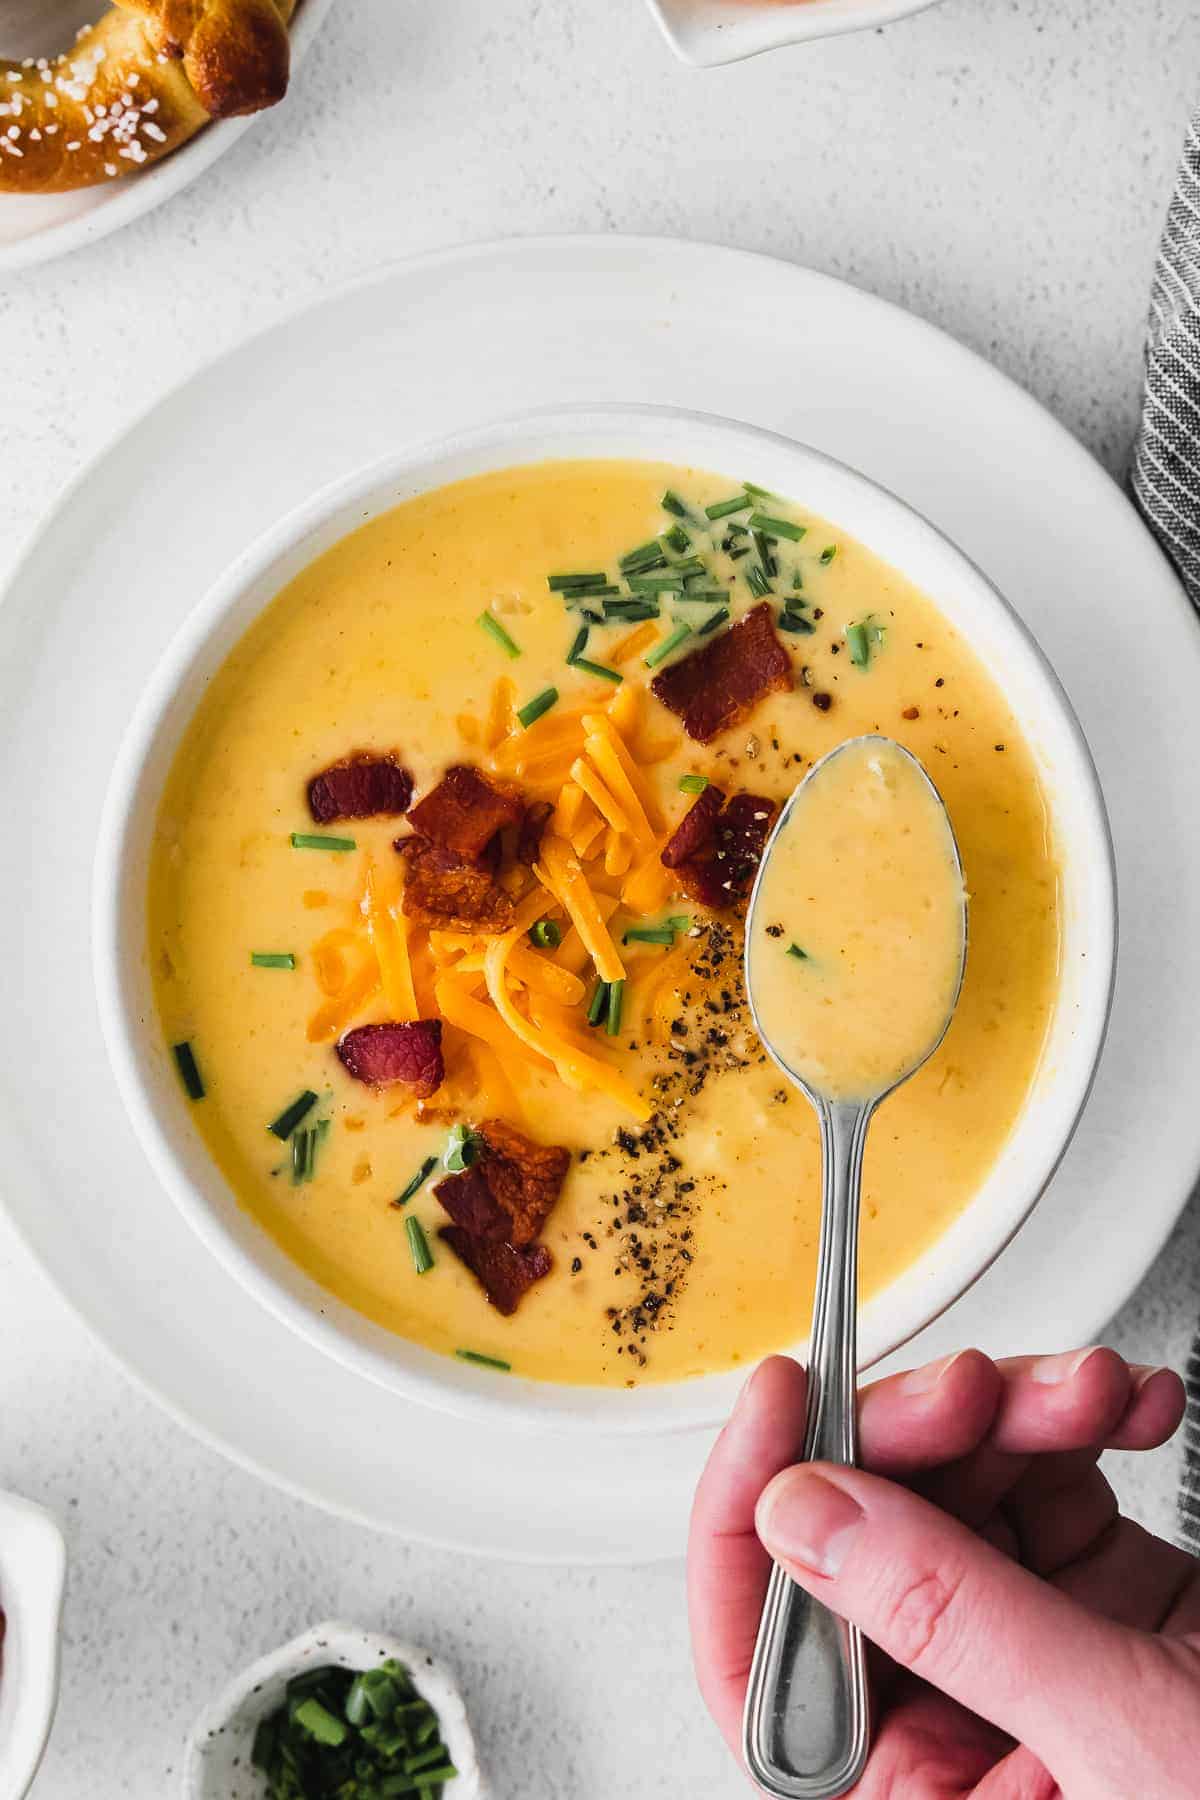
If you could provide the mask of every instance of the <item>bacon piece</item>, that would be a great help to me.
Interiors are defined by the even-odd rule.
[[[515,853],[518,861],[531,867],[539,856],[542,837],[554,811],[553,805],[548,802],[531,802],[526,806],[518,833]]]
[[[366,1025],[352,1029],[343,1036],[335,1048],[338,1056],[352,1078],[376,1087],[397,1082],[409,1085],[420,1099],[429,1098],[444,1080],[444,1063],[441,1045],[442,1022],[435,1019],[412,1022],[390,1022]]]
[[[759,701],[772,691],[790,691],[793,685],[792,660],[775,630],[770,606],[764,601],[749,610],[735,625],[656,675],[650,685],[657,698],[683,720],[688,736],[704,744],[746,717]]]
[[[683,818],[661,853],[661,861],[666,868],[675,869],[684,862],[715,849],[716,822],[727,797],[722,789],[710,784],[700,794]]]
[[[312,819],[319,824],[384,815],[405,813],[412,801],[413,779],[394,754],[381,755],[360,752],[339,761],[313,777],[308,784],[308,803]]]
[[[746,793],[735,795],[701,822],[684,841],[698,844],[698,848],[673,862],[667,860],[701,802],[714,790],[710,788],[702,794],[662,853],[662,862],[674,869],[685,892],[700,903],[715,909],[729,906],[746,897],[779,807],[775,801]]]
[[[455,1224],[477,1237],[523,1247],[536,1239],[558,1198],[570,1163],[570,1153],[562,1147],[538,1145],[501,1120],[488,1120],[478,1130],[484,1144],[475,1163],[463,1173],[447,1177],[436,1185],[435,1194]]]
[[[489,842],[503,826],[517,824],[524,808],[518,795],[495,786],[471,766],[459,765],[450,768],[438,785],[409,812],[408,819],[415,832],[431,840],[440,847],[466,859],[478,858]]]
[[[437,927],[500,933],[510,923],[514,908],[512,899],[494,879],[499,857],[487,854],[474,861],[433,843],[427,838],[416,834],[395,841],[395,850],[406,858],[407,871],[402,900],[403,913],[419,922]]]
[[[519,1249],[505,1242],[496,1242],[476,1237],[459,1226],[452,1225],[440,1228],[439,1236],[474,1274],[484,1290],[490,1303],[503,1315],[511,1316],[530,1287],[550,1272],[553,1265],[550,1252],[540,1243]]]

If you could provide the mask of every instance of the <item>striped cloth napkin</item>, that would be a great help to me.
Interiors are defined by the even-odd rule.
[[[1167,215],[1153,281],[1148,327],[1144,404],[1131,473],[1132,492],[1145,517],[1177,569],[1193,602],[1200,608],[1200,110],[1190,121],[1176,184]],[[1186,1548],[1200,1555],[1200,1332],[1198,1328],[1185,1373],[1188,1401],[1184,1432],[1184,1463],[1178,1507],[1179,1537]]]

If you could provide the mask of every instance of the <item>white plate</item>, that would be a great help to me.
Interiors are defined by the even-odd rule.
[[[50,260],[105,237],[182,190],[220,158],[262,114],[211,124],[175,153],[154,166],[118,182],[57,195],[0,195],[0,274]],[[6,28],[0,51],[6,57],[53,53],[69,42],[75,28],[102,15],[104,0],[63,0],[52,8],[37,0],[44,14],[53,12],[54,26],[49,30],[43,17],[31,31],[29,0],[0,0],[0,27]],[[301,0],[292,29],[292,71],[293,79],[334,0]]]
[[[1008,380],[928,326],[838,282],[768,259],[698,245],[615,238],[531,240],[428,257],[315,307],[223,359],[157,406],[70,489],[18,568],[0,620],[0,790],[5,797],[0,919],[0,992],[21,1029],[0,1034],[0,1177],[16,1225],[82,1315],[144,1384],[203,1436],[294,1492],[404,1535],[516,1559],[626,1561],[678,1554],[704,1433],[655,1444],[495,1431],[406,1405],[306,1345],[255,1304],[208,1255],[151,1177],[126,1123],[102,1047],[91,995],[86,909],[95,824],[118,738],[143,683],[193,601],[265,526],[325,483],[405,442],[542,403],[596,400],[656,401],[744,416],[849,460],[939,522],[1025,614],[1065,681],[1096,755],[1112,818],[1122,885],[1123,957],[1109,1042],[1094,1095],[1069,1156],[1031,1221],[978,1285],[904,1353],[906,1361],[971,1341],[995,1353],[1089,1340],[1137,1283],[1179,1214],[1200,1158],[1200,1112],[1190,1090],[1200,943],[1189,916],[1200,882],[1195,769],[1200,761],[1200,632],[1180,588],[1128,502],[1071,437]]]
[[[780,4],[778,0],[648,0],[650,9],[672,49],[685,62],[698,67],[711,67],[743,60],[766,51],[834,35],[864,30],[876,30],[927,8],[935,0],[795,0],[790,4]]]

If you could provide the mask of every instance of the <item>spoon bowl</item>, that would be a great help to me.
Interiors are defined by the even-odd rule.
[[[853,1465],[857,1462],[856,1393],[857,1256],[863,1158],[869,1124],[878,1106],[931,1058],[948,1032],[961,993],[968,945],[967,900],[958,845],[941,796],[920,761],[893,740],[874,734],[847,741],[816,763],[785,805],[765,848],[749,904],[746,935],[746,985],[753,1022],[765,1047],[786,1078],[803,1092],[817,1112],[821,1135],[823,1180],[821,1227],[809,1366],[806,1429],[800,1458]],[[784,964],[763,959],[779,955],[818,971],[823,966],[795,941],[784,948],[774,861],[794,844],[812,814],[819,832],[822,820],[814,795],[838,805],[837,780],[856,780],[856,765],[868,771],[884,799],[906,782],[930,841],[904,846],[913,829],[890,823],[898,856],[878,865],[878,888],[886,896],[888,874],[909,887],[926,854],[947,857],[941,922],[948,934],[933,962],[943,957],[941,989],[924,1011],[915,1007],[916,1024],[891,1061],[866,1070],[824,1062],[825,1078],[813,1067],[817,1038],[781,1045],[779,1032],[804,1027],[804,989],[791,986],[783,1013],[772,1010]],[[761,1788],[779,1800],[833,1800],[859,1781],[870,1746],[864,1645],[860,1634],[808,1595],[777,1566],[770,1580],[748,1685],[743,1746],[748,1770]],[[860,874],[874,875],[876,845],[859,845],[851,822],[849,848]],[[851,1006],[860,995],[850,983],[845,999]],[[836,985],[839,964],[824,959]],[[858,927],[870,952],[872,935]],[[895,940],[881,932],[883,949]]]

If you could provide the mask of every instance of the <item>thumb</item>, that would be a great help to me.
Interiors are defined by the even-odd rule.
[[[860,1629],[893,1660],[1032,1749],[1061,1776],[1080,1757],[1080,1721],[1116,1721],[1126,1713],[1142,1659],[1135,1655],[1134,1635],[1084,1608],[992,1547],[956,1520],[902,1487],[854,1469],[818,1464],[792,1467],[771,1480],[758,1501],[755,1524],[762,1543],[799,1585]]]

